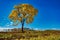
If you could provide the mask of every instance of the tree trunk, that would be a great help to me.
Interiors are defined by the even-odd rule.
[[[24,27],[23,29],[24,23],[22,23],[22,32],[24,32]]]
[[[24,32],[24,20],[22,20],[22,32]]]

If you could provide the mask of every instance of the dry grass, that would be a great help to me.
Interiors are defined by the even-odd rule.
[[[4,32],[0,33],[0,38],[6,38],[6,40],[8,39],[13,40],[11,39],[16,40],[60,40],[60,31],[58,30],[52,30],[40,31],[39,31],[34,30],[36,31],[32,30],[29,31],[28,32],[26,29],[24,33],[20,32],[10,32],[2,33]]]

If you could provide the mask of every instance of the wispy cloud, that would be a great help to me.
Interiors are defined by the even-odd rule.
[[[4,26],[0,26],[0,29],[12,29],[12,28]],[[9,25],[8,24],[8,26],[9,26]]]
[[[50,28],[53,30],[57,30],[57,28]]]
[[[4,31],[4,29],[14,29],[12,28],[4,27],[0,26],[0,31]]]
[[[4,26],[8,27],[13,25],[13,22],[9,22],[11,23],[8,23]]]
[[[13,22],[10,22],[10,25],[13,25]]]

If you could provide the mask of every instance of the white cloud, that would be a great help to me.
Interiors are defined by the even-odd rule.
[[[4,26],[8,27],[13,25],[13,22],[9,22],[11,23],[8,23]]]
[[[14,28],[9,28],[0,26],[0,31],[4,31],[4,29],[12,29]]]
[[[39,30],[39,28],[34,28],[35,30]]]
[[[11,29],[13,28],[4,27],[0,27],[0,29]]]
[[[0,26],[0,29],[12,29],[12,28]]]
[[[10,25],[14,24],[12,23],[14,22],[10,22]]]

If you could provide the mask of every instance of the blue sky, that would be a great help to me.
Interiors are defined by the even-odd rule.
[[[26,22],[24,27],[27,27],[35,29],[60,29],[60,0],[0,0],[0,28],[20,28],[21,26],[21,24],[20,24],[16,26],[12,26],[12,22],[10,21],[8,17],[11,12],[14,8],[13,9],[14,5],[15,5],[23,3],[27,3],[32,5],[36,8],[38,9],[38,13],[35,17],[33,22],[30,24],[26,24]]]

